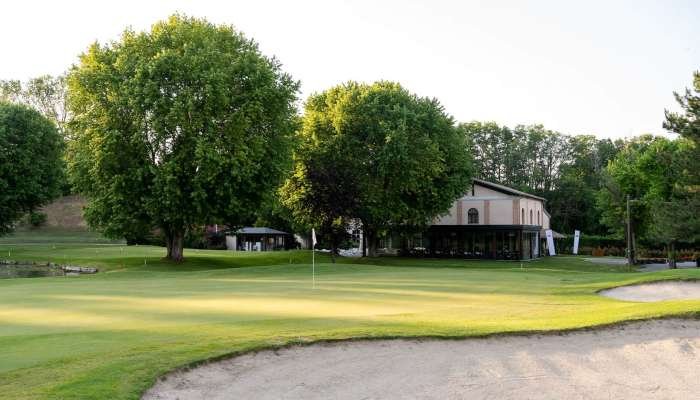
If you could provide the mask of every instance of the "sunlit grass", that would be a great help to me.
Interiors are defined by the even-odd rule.
[[[11,247],[0,243],[0,258],[10,250],[14,259],[44,261],[64,257],[74,264],[99,266],[103,272],[92,276],[0,280],[0,398],[32,399],[137,399],[159,375],[183,365],[213,357],[294,342],[365,337],[430,336],[461,337],[497,333],[576,328],[625,320],[678,314],[693,315],[700,313],[700,301],[674,301],[655,303],[622,302],[595,295],[600,288],[653,279],[676,278],[700,278],[700,270],[671,271],[649,274],[627,273],[616,267],[594,265],[577,258],[553,258],[527,263],[404,259],[345,260],[331,265],[325,255],[318,254],[316,286],[312,288],[309,252],[249,253],[186,250],[187,262],[174,265],[161,260],[165,250],[155,247],[100,246],[79,243],[55,245],[50,243]]]

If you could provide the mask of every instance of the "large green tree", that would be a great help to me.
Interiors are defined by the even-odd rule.
[[[11,231],[16,221],[25,214],[41,206],[52,199],[60,193],[60,187],[63,180],[63,164],[62,159],[63,143],[53,123],[33,109],[23,105],[0,102],[0,235]]]
[[[256,43],[229,26],[216,26],[204,20],[176,15],[154,25],[149,32],[125,31],[119,41],[103,45],[93,44],[68,76],[69,102],[73,116],[70,127],[74,137],[69,148],[69,165],[74,184],[90,199],[85,213],[88,222],[110,236],[138,235],[157,227],[166,238],[168,260],[182,261],[184,233],[194,225],[210,223],[233,223],[250,218],[271,189],[277,186],[289,166],[289,145],[295,126],[295,102],[299,84],[282,71],[279,61],[261,55]]]
[[[350,82],[311,96],[306,103],[303,127],[300,132],[301,148],[297,155],[294,174],[283,190],[286,204],[298,212],[323,212],[322,221],[340,223],[349,219],[361,220],[367,243],[368,256],[375,255],[379,237],[389,229],[401,225],[424,225],[436,216],[448,210],[454,200],[464,193],[471,181],[471,163],[465,135],[456,129],[453,119],[447,115],[437,100],[418,97],[396,83],[382,82],[367,84]]]

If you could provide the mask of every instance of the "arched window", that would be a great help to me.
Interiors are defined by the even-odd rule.
[[[468,211],[468,224],[478,224],[479,222],[479,217],[478,210],[474,208],[470,208]]]
[[[531,226],[533,223],[533,210],[530,210],[529,218],[529,222]]]
[[[525,224],[525,211],[523,207],[521,210],[521,219],[520,224]]]
[[[537,214],[537,224],[540,225],[541,225],[540,212],[538,209]]]

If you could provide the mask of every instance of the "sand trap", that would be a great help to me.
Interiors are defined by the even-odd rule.
[[[187,372],[174,373],[158,383],[144,395],[143,399],[400,399],[695,399],[700,392],[700,320],[660,320],[635,323],[606,329],[556,334],[460,340],[397,340],[346,342],[296,347],[276,351],[264,351],[206,365]]]
[[[700,281],[664,281],[654,283],[624,286],[605,290],[598,292],[604,296],[621,300],[644,302],[651,302],[669,300],[700,300]]]

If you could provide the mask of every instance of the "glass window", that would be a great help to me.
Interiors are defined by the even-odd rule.
[[[479,222],[479,217],[478,210],[474,208],[470,208],[468,211],[468,224],[478,224]]]

